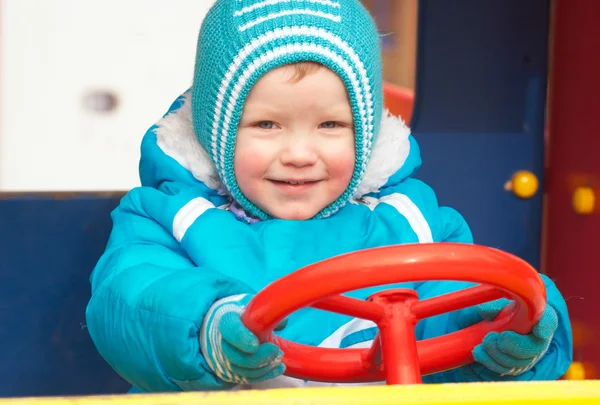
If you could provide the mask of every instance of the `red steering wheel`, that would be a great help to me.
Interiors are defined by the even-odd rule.
[[[421,382],[421,376],[450,369],[473,362],[472,351],[488,332],[510,330],[520,333],[529,333],[534,324],[541,318],[546,304],[546,291],[541,277],[529,264],[513,255],[494,249],[476,245],[449,243],[392,246],[364,250],[335,257],[303,268],[270,284],[252,299],[242,317],[243,323],[263,341],[270,341],[279,346],[284,353],[283,361],[286,366],[286,375],[300,379],[327,382],[370,382],[386,380],[388,384],[412,384]],[[377,324],[379,331],[370,349],[337,349],[314,347],[292,342],[272,334],[275,327],[294,311],[308,306],[373,321]],[[416,342],[414,328],[419,320],[497,299],[503,297],[515,300],[514,304],[507,306],[494,321],[484,321],[447,335]],[[415,291],[408,289],[395,289],[379,292],[365,301],[344,296],[338,294],[358,289],[401,282],[447,280],[473,282],[481,285],[420,301]]]

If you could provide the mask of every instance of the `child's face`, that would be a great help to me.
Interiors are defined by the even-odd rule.
[[[345,191],[353,175],[355,160],[354,127],[351,107],[344,84],[336,74],[324,67],[294,83],[290,79],[294,73],[293,67],[283,66],[264,75],[252,89],[245,103],[237,134],[234,162],[235,176],[242,193],[262,210],[276,218],[294,220],[308,219],[333,202]]]

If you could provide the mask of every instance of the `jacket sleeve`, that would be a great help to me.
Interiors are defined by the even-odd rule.
[[[547,276],[541,275],[547,290],[547,301],[555,310],[559,319],[559,324],[548,351],[540,361],[529,371],[518,376],[501,376],[483,367],[469,368],[470,372],[465,372],[469,366],[448,371],[424,377],[424,382],[431,383],[479,381],[499,381],[556,380],[564,374],[572,361],[572,345],[571,328],[566,303],[553,282]],[[448,207],[440,207],[438,213],[439,226],[434,234],[434,242],[444,242],[473,243],[473,237],[466,222],[458,212]],[[460,310],[452,313],[444,314],[421,321],[417,327],[417,336],[419,340],[435,337],[453,332],[460,329],[459,323]],[[421,283],[417,289],[420,299],[425,299],[466,288],[475,285],[470,283],[441,281]]]
[[[221,389],[231,387],[213,375],[200,352],[198,336],[203,317],[212,303],[221,298],[238,293],[252,292],[248,286],[234,277],[228,276],[193,261],[181,246],[179,239],[183,237],[181,227],[199,226],[190,214],[190,209],[181,211],[193,201],[205,202],[210,207],[210,201],[183,193],[171,196],[151,188],[141,187],[129,192],[112,214],[113,228],[105,251],[91,274],[92,295],[86,310],[87,326],[92,339],[99,352],[118,374],[138,388],[148,392]],[[208,209],[201,217],[225,213],[216,209]],[[180,220],[174,220],[178,212]],[[197,214],[199,205],[195,204]]]

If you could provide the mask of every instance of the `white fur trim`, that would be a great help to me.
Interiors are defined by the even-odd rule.
[[[379,133],[374,144],[373,148],[367,168],[359,186],[354,194],[353,198],[359,198],[367,194],[379,192],[380,188],[385,185],[391,176],[399,170],[404,164],[410,152],[410,142],[409,140],[410,130],[401,118],[391,115],[387,109],[385,109],[381,120]]]
[[[208,187],[215,190],[219,190],[221,186],[221,182],[212,164],[210,157],[200,144],[195,135],[192,118],[191,96],[188,92],[184,94],[184,104],[175,112],[169,114],[158,122],[155,132],[157,136],[157,144],[164,153],[174,159],[183,167],[192,173],[195,178],[202,182]]]
[[[191,108],[191,96],[188,91],[184,96],[184,104],[176,111],[169,114],[158,122],[155,132],[157,136],[157,144],[164,153],[174,159],[183,167],[192,173],[194,177],[212,189],[221,190],[221,182],[208,154],[202,147],[198,141],[193,128]],[[402,167],[410,152],[410,145],[409,140],[410,130],[405,124],[403,120],[390,114],[386,109],[383,114],[378,135],[364,176],[353,198],[359,198],[369,193],[378,192],[387,182],[390,177]]]

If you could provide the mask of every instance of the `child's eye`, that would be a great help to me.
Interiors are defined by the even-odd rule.
[[[257,126],[262,129],[273,129],[274,125],[272,121],[262,121],[257,123]]]
[[[339,125],[336,122],[332,121],[328,121],[321,124],[321,127],[327,129],[332,129]]]

